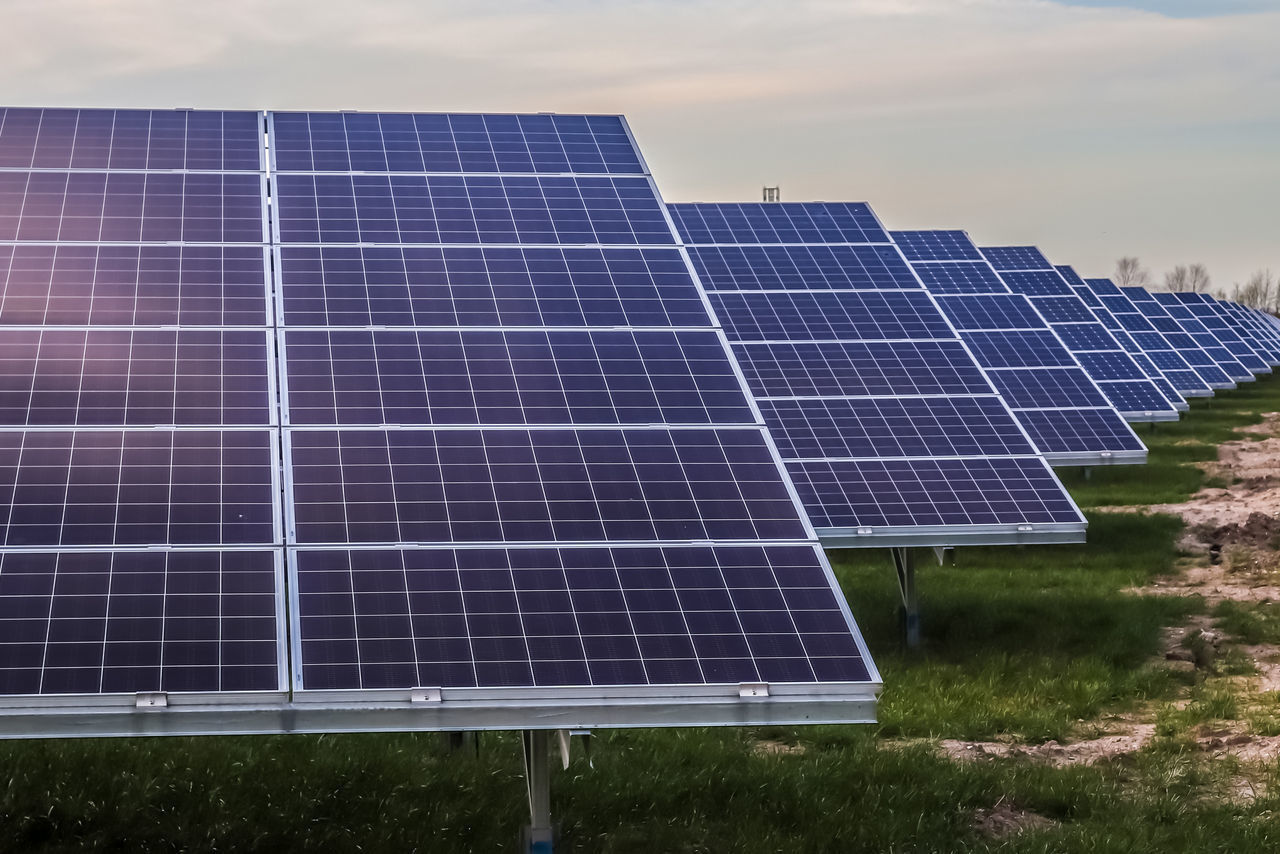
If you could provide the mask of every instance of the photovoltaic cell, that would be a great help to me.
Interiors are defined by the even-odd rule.
[[[893,240],[899,247],[908,261],[982,261],[983,257],[964,231],[894,231]]]
[[[821,564],[811,547],[702,547],[358,550],[298,551],[297,556],[304,684],[317,688],[387,688],[421,683],[446,687],[589,686],[831,681],[866,682],[871,676]]]
[[[293,330],[286,332],[287,371],[291,424],[641,424],[662,423],[709,424],[752,420],[751,410],[719,337],[713,331],[549,331]]]
[[[979,293],[1005,293],[1007,289],[996,275],[988,263],[974,263],[922,264],[914,266],[914,271],[930,292],[940,295],[946,294]]]
[[[266,259],[263,248],[242,246],[76,245],[17,245],[0,246],[0,325],[183,326],[266,326]]]
[[[793,291],[784,293],[770,292],[717,292],[710,295],[711,302],[731,341],[830,339],[884,340],[950,337],[952,333],[928,295],[922,291],[869,293],[849,292],[811,292]]]
[[[413,175],[344,175],[283,173],[275,176],[279,237],[282,243],[463,244],[540,244],[669,245],[675,241],[648,179],[640,177]],[[0,236],[4,235],[4,223],[0,220]]]
[[[1023,246],[1019,247],[985,247],[981,250],[983,255],[997,271],[1047,270],[1053,268],[1040,251],[1034,247]]]
[[[667,206],[679,232],[687,244],[789,244],[888,243],[889,239],[869,206],[862,203],[777,203],[766,205],[750,203],[684,204],[677,203]]]
[[[804,539],[804,526],[759,432],[748,430],[402,430],[294,431],[290,434],[296,534],[299,545],[357,543],[570,542]]]
[[[711,326],[711,322],[685,263],[676,249],[608,248],[306,247],[287,246],[280,251],[280,272],[284,319],[288,326],[673,326]]]
[[[755,397],[917,395],[990,393],[990,386],[980,369],[959,342],[900,342],[888,343],[799,342],[795,343],[737,343],[732,347]]]
[[[992,329],[1031,330],[1043,328],[1044,322],[1026,299],[1013,295],[987,294],[989,295],[938,296],[937,301],[953,325],[960,330]]]
[[[276,601],[280,583],[277,554],[269,550],[187,551],[94,551],[0,552],[0,614],[4,627],[0,673],[0,695],[31,695],[135,693],[139,691],[189,692],[270,691],[281,685]]]
[[[265,243],[267,239],[262,211],[263,179],[257,174],[205,173],[0,171],[0,241],[33,241],[135,243],[195,242],[200,243]]]
[[[173,170],[202,171],[262,171],[261,114],[249,111],[145,110],[22,108],[0,108],[0,169]]]
[[[341,113],[302,113],[272,112],[272,147],[275,171],[334,172],[441,172],[452,173],[497,172],[643,174],[644,170],[620,116],[460,114]]]
[[[816,291],[824,289],[853,290],[919,289],[920,285],[903,259],[892,247],[880,245],[798,245],[748,246],[721,245],[702,247],[691,256],[701,281],[708,290],[746,291],[777,288]]]

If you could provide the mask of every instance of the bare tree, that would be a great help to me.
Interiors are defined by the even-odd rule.
[[[1267,311],[1275,310],[1277,300],[1280,296],[1277,292],[1277,283],[1270,270],[1258,270],[1253,273],[1244,285],[1235,284],[1235,301],[1247,306]]]
[[[1189,290],[1196,292],[1208,292],[1211,284],[1211,280],[1206,267],[1203,264],[1195,263],[1188,268],[1188,276]]]
[[[1126,256],[1118,260],[1114,277],[1117,284],[1124,286],[1133,285],[1144,286],[1150,283],[1150,273],[1140,265],[1139,258]]]
[[[1164,283],[1166,290],[1173,292],[1182,292],[1191,290],[1190,283],[1190,273],[1189,268],[1183,265],[1179,265],[1169,272],[1165,274]]]

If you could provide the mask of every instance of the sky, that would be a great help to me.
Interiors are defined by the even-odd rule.
[[[1084,275],[1108,275],[1121,255],[1137,255],[1159,278],[1176,264],[1205,263],[1216,287],[1228,287],[1264,267],[1280,273],[1280,0],[577,0],[434,2],[427,0],[217,0],[2,0],[5,25],[0,36],[0,92],[13,105],[397,110],[606,112],[625,113],[667,201],[759,200],[762,185],[779,185],[784,200],[868,200],[890,228],[964,228],[981,245],[1038,244],[1055,263],[1072,263]]]

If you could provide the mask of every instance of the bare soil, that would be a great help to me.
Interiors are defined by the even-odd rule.
[[[992,808],[975,810],[973,818],[973,827],[980,834],[990,839],[1001,839],[1028,830],[1042,829],[1054,826],[1056,822],[1040,814],[1019,808],[1002,798]]]

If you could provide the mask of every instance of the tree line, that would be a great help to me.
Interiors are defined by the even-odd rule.
[[[1230,290],[1223,287],[1213,290],[1210,276],[1205,266],[1198,264],[1178,265],[1163,275],[1163,289],[1173,292],[1199,292],[1210,293],[1219,299],[1228,299],[1247,306],[1280,315],[1280,283],[1269,269],[1257,270],[1243,283],[1234,283]],[[1129,256],[1118,259],[1113,279],[1120,286],[1136,285],[1151,288],[1154,282],[1151,272],[1142,266],[1138,258]]]

